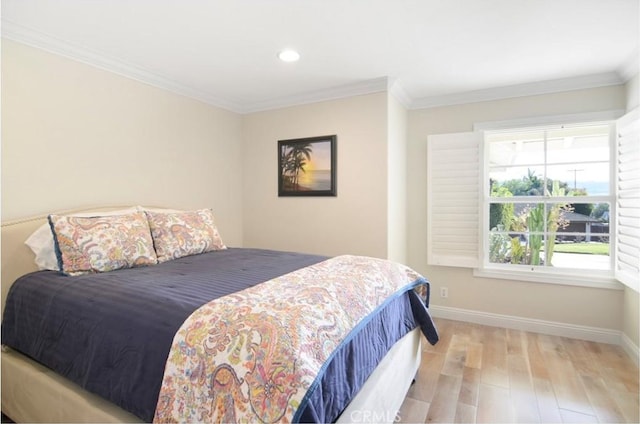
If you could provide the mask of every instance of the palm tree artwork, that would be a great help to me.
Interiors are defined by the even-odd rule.
[[[335,153],[336,136],[325,136],[288,140],[282,140],[278,141],[279,183],[279,196],[336,196],[335,167],[336,162]]]

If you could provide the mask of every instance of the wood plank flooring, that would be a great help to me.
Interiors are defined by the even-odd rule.
[[[423,341],[422,363],[415,383],[410,389],[398,416],[403,423],[432,423],[451,422],[474,423],[508,423],[515,422],[538,423],[640,423],[639,369],[619,346],[440,319],[435,319],[440,335],[440,341],[434,347]]]

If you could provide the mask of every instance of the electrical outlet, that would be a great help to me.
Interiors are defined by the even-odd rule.
[[[440,297],[443,298],[448,298],[448,288],[446,287],[441,287],[440,290]]]

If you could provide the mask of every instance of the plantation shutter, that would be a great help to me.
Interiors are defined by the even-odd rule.
[[[428,137],[427,179],[427,229],[427,260],[430,265],[436,265],[475,268],[479,266],[480,184],[480,150],[479,133],[455,133],[451,134],[432,135]]]
[[[617,196],[615,269],[616,277],[619,281],[637,291],[640,287],[640,109],[636,109],[619,119],[616,123],[616,139],[617,161],[616,176]]]

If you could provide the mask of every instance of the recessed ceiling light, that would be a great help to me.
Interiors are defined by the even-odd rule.
[[[278,58],[283,61],[286,62],[295,62],[299,60],[300,59],[300,55],[297,51],[290,49],[285,49],[278,54]]]

